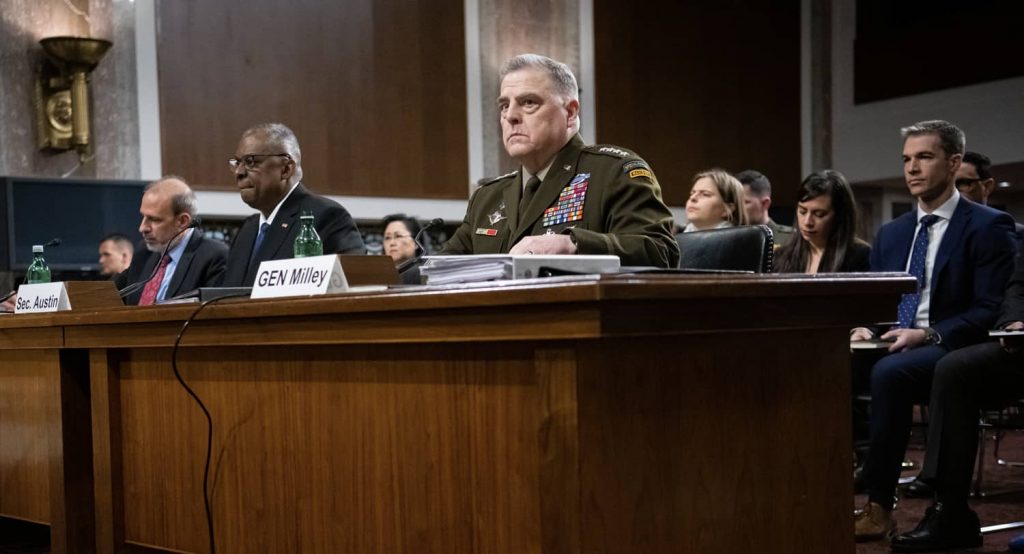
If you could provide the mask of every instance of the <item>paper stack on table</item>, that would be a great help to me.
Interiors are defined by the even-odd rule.
[[[538,277],[542,267],[561,272],[584,274],[617,272],[620,266],[619,257],[611,255],[521,255],[493,254],[489,255],[448,256],[427,256],[419,271],[429,285],[433,285],[505,279],[521,279]]]

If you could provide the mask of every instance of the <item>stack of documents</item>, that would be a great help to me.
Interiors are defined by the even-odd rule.
[[[610,273],[617,272],[620,266],[619,257],[611,255],[520,255],[494,254],[489,255],[455,256],[428,256],[420,269],[421,276],[425,278],[426,284],[437,285],[504,279],[520,279],[537,277],[541,268],[548,268],[556,271],[579,274]]]

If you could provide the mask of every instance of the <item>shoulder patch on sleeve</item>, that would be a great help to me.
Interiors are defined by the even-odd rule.
[[[518,174],[514,171],[507,174],[489,178],[484,178],[478,181],[478,185],[480,187],[489,185],[507,178],[514,177]]]
[[[628,179],[633,179],[644,178],[652,182],[655,182],[655,178],[650,167],[644,160],[639,159],[627,162],[623,164],[622,171],[624,174],[628,174]]]
[[[645,178],[652,182],[654,181],[654,177],[651,171],[647,169],[634,169],[629,172],[629,179]]]
[[[622,169],[623,173],[628,173],[638,169],[642,169],[650,171],[649,165],[643,160],[634,160],[628,162],[624,164]]]

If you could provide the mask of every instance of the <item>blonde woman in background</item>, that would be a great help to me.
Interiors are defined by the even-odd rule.
[[[717,167],[697,174],[694,178],[686,209],[688,223],[683,232],[747,225],[748,221],[743,201],[744,190],[742,185],[735,177]]]

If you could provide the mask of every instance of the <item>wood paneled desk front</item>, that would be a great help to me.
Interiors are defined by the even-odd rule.
[[[186,332],[178,358],[180,371],[208,406],[214,421],[211,499],[219,552],[853,552],[848,330],[856,324],[890,319],[900,294],[914,287],[912,278],[898,274],[809,276],[606,276],[268,301],[228,301],[207,307]],[[169,362],[176,334],[197,306],[181,305],[59,314],[33,332],[10,320],[0,330],[4,356],[15,355],[18,369],[0,370],[0,423],[22,411],[12,398],[27,393],[44,400],[26,429],[12,436],[0,427],[0,448],[17,454],[0,465],[0,486],[22,482],[14,501],[0,499],[3,514],[54,523],[54,533],[69,538],[53,551],[125,551],[135,544],[191,553],[209,551],[201,491],[207,427],[200,411],[174,379]],[[56,479],[53,466],[89,468],[88,495],[60,492],[60,504],[47,503],[27,484],[79,482],[72,476]],[[87,447],[69,441],[59,422],[91,421]],[[89,374],[85,399],[52,406],[61,393],[75,399],[72,375]],[[32,435],[52,437],[46,457],[27,448]],[[67,528],[92,523],[94,534],[70,532]]]

